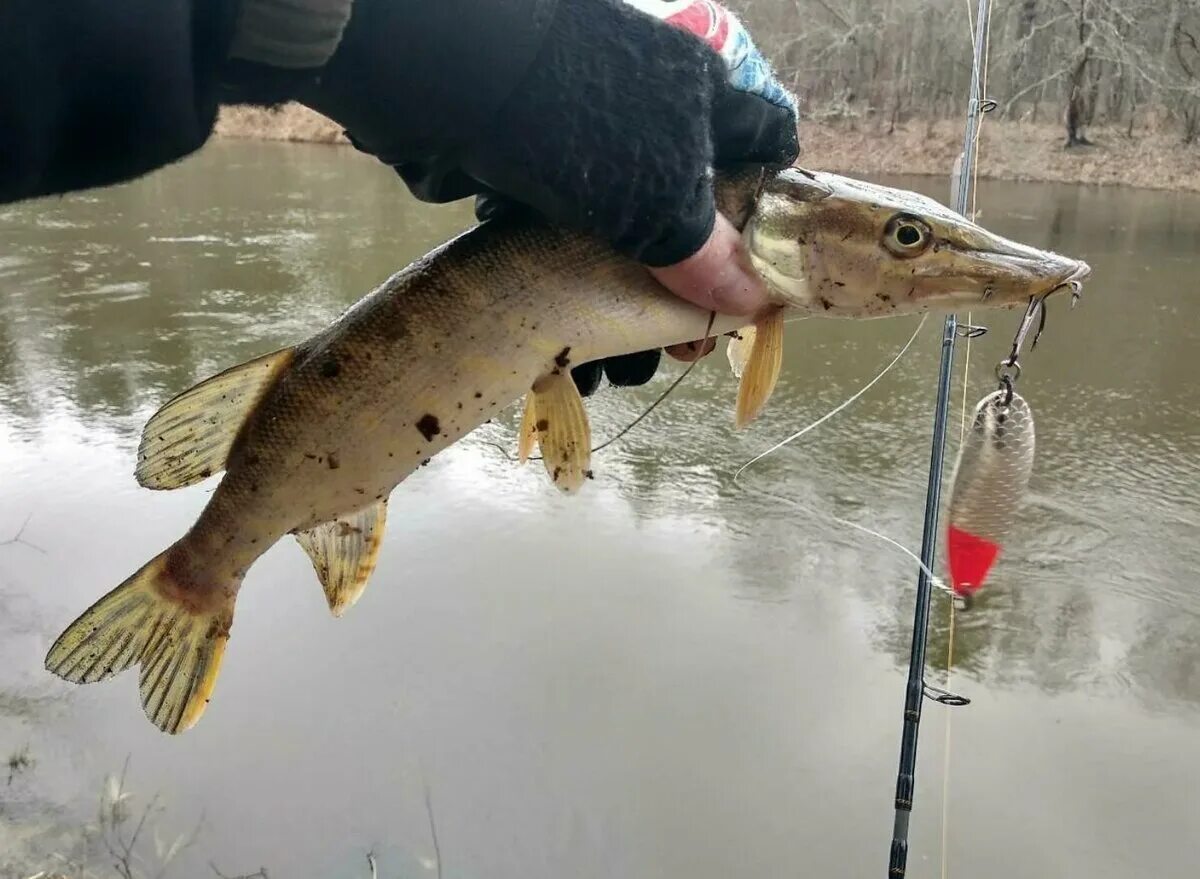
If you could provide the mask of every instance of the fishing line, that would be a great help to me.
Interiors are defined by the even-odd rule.
[[[805,427],[787,437],[745,463],[733,475],[733,485],[744,491],[775,499],[815,518],[823,518],[836,524],[842,525],[876,538],[894,547],[916,562],[929,578],[934,586],[949,595],[953,595],[952,590],[911,550],[891,537],[867,526],[841,518],[827,511],[807,507],[793,499],[757,486],[750,486],[740,480],[748,468],[810,432],[844,410],[858,400],[894,368],[910,349],[928,320],[928,314],[923,314],[912,334],[888,364],[881,369],[874,377],[843,402]]]
[[[943,748],[943,769],[940,861],[941,879],[948,878],[949,808],[953,712],[946,712]],[[978,159],[981,147],[982,130],[987,113],[980,113],[975,124],[974,152],[971,161],[971,220],[978,221]],[[959,448],[963,446],[966,434],[972,334],[967,332],[965,342],[960,419]],[[948,627],[946,660],[945,689],[952,692],[957,603],[950,600],[948,610]],[[987,0],[986,21],[987,27],[983,29],[983,59],[979,69],[980,95],[986,95],[990,55],[990,20],[993,0]],[[974,38],[974,22],[972,18],[970,0],[966,0],[968,19],[972,29],[973,62],[978,64],[979,53]],[[973,313],[968,311],[967,324],[973,325]],[[1043,306],[1042,315],[1044,321],[1045,312]]]

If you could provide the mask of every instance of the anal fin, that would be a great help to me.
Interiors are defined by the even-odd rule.
[[[335,616],[340,617],[361,595],[376,564],[385,526],[387,500],[383,499],[354,512],[345,514],[307,530],[294,532],[298,541],[308,555],[321,581],[330,609]]]
[[[580,392],[568,373],[555,371],[534,382],[526,412],[533,425],[545,467],[555,485],[568,494],[578,489],[586,479],[591,477],[590,463],[591,445],[590,425]]]
[[[153,489],[171,489],[184,487],[201,481],[224,468],[228,454],[247,416],[278,377],[292,362],[294,350],[289,347],[262,356],[225,370],[181,393],[161,407],[146,424],[140,441],[135,475],[140,486]]]
[[[777,311],[757,321],[752,338],[752,345],[743,369],[737,398],[735,422],[738,428],[743,427],[756,417],[765,405],[774,389],[781,369],[784,322],[781,313]]]

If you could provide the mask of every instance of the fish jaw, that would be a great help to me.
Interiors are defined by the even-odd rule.
[[[752,264],[765,280],[774,300],[795,310],[834,317],[871,318],[927,311],[1013,308],[1062,289],[1076,290],[1092,271],[1085,262],[1005,238],[982,227],[927,196],[834,175],[789,168],[768,181],[745,231]]]

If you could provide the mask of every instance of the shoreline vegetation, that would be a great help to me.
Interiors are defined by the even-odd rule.
[[[1172,132],[1135,131],[1132,135],[1116,128],[1094,128],[1088,133],[1093,145],[1064,148],[1061,124],[984,119],[978,165],[980,179],[1112,186],[1119,185],[1150,189],[1200,192],[1200,147],[1185,144]],[[821,170],[853,175],[888,174],[948,175],[962,143],[962,122],[949,120],[900,122],[851,120],[830,121],[807,119],[801,123],[802,160]],[[299,104],[287,104],[275,110],[245,106],[223,107],[215,131],[216,137],[328,144],[348,144],[337,124]]]

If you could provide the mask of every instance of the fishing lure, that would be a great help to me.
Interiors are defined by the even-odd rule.
[[[977,405],[970,429],[962,444],[956,465],[947,526],[947,553],[952,590],[961,598],[970,599],[982,588],[1015,523],[1033,468],[1036,442],[1033,413],[1027,402],[1010,388],[1001,388],[984,397]]]
[[[971,427],[960,448],[953,476],[946,537],[948,565],[953,592],[967,602],[982,588],[1018,518],[1019,509],[1032,474],[1036,447],[1034,419],[1031,407],[1013,388],[1021,372],[1019,353],[1032,326],[1039,324],[1030,349],[1035,347],[1046,325],[1045,296],[1031,299],[1014,340],[1011,353],[995,368],[1000,387],[977,403]],[[1073,308],[1079,297],[1080,285],[1070,281]]]

